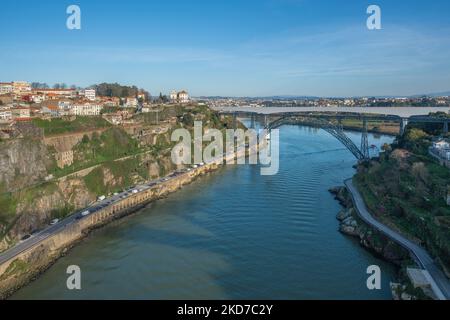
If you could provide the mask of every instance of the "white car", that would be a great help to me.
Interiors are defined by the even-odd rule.
[[[59,219],[53,219],[50,223],[50,225],[54,225],[58,223],[59,221]]]
[[[132,191],[133,194],[137,194],[138,192],[139,191],[135,189],[133,190]]]
[[[86,210],[81,213],[82,216],[86,216],[90,214],[90,211],[88,210]]]

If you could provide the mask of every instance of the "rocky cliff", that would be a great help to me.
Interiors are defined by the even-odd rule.
[[[39,139],[23,138],[4,141],[0,142],[0,192],[9,192],[22,189],[43,180],[48,175],[47,171],[54,161],[45,144]]]

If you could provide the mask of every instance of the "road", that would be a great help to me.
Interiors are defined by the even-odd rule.
[[[37,232],[26,240],[20,242],[6,251],[0,254],[0,264],[12,259],[21,253],[39,244],[49,237],[61,231],[78,220],[85,218],[80,214],[88,209],[90,213],[86,217],[112,204],[132,195],[135,193],[141,192],[149,189],[155,185],[169,181],[183,174],[188,174],[186,173],[192,169],[185,169],[187,170],[175,172],[165,177],[150,181],[150,182],[130,188],[113,196],[97,202],[86,208],[78,211],[58,222],[57,224],[49,226],[42,230]]]
[[[266,107],[262,108],[248,107],[213,107],[212,109],[219,112],[251,112],[270,115],[270,114],[283,113],[319,112],[346,113],[361,113],[379,115],[391,115],[403,118],[408,118],[414,116],[425,116],[433,112],[442,112],[449,113],[450,108],[446,107]]]
[[[378,221],[369,212],[361,195],[353,183],[351,179],[345,181],[345,184],[351,195],[356,208],[356,210],[362,220],[387,236],[399,244],[410,252],[412,256],[424,270],[428,271],[432,279],[431,283],[432,289],[438,299],[443,300],[450,300],[450,281],[440,269],[425,249]]]

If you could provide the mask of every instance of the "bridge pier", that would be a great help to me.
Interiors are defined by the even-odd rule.
[[[363,156],[363,160],[366,160],[370,158],[368,140],[368,123],[366,118],[364,118],[363,121],[363,127],[361,139],[361,151]]]
[[[445,122],[444,123],[443,133],[446,134],[449,132],[449,124],[447,121]]]
[[[250,127],[251,129],[255,129],[255,115],[253,112],[251,115],[251,122]]]
[[[408,124],[408,118],[401,118],[400,129],[400,134],[402,137],[405,132],[406,128]]]

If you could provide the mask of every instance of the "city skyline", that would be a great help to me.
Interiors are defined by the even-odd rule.
[[[0,55],[1,81],[23,80],[52,83],[63,82],[84,87],[103,82],[114,82],[141,87],[156,95],[160,92],[168,93],[174,88],[186,88],[195,96],[268,96],[281,95],[335,97],[380,96],[405,96],[449,92],[450,64],[447,58],[450,51],[450,40],[447,35],[450,27],[445,15],[450,6],[447,1],[435,1],[432,7],[424,1],[413,1],[406,3],[377,2],[382,11],[382,29],[369,31],[366,27],[366,9],[371,3],[364,1],[328,1],[319,5],[311,1],[282,0],[215,3],[200,1],[193,3],[174,1],[163,3],[109,3],[105,5],[98,1],[78,1],[82,14],[82,30],[67,30],[66,25],[66,9],[71,3],[65,0],[58,4],[27,1],[23,4],[5,3],[0,21],[3,43]],[[15,33],[5,32],[12,27]]]

